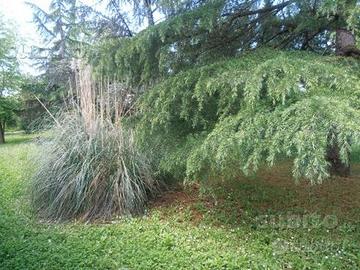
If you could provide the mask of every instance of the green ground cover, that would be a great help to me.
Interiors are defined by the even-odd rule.
[[[85,224],[78,222],[63,224],[56,224],[36,219],[31,212],[26,190],[32,170],[31,155],[37,148],[36,143],[30,140],[37,136],[14,134],[7,136],[8,144],[0,146],[0,269],[360,269],[360,165],[354,164],[352,178],[329,181],[320,186],[312,187],[304,183],[296,185],[291,178],[289,170],[290,165],[286,163],[270,170],[262,170],[257,176],[246,178],[240,177],[232,182],[215,183],[202,195],[202,189],[195,186],[169,191],[151,204],[146,216],[113,221],[106,223]]]

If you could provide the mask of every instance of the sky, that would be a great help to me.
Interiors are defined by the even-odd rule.
[[[33,16],[31,7],[26,4],[26,2],[32,3],[38,6],[43,10],[47,11],[50,4],[51,0],[0,0],[0,14],[4,15],[6,19],[12,21],[17,27],[17,33],[19,34],[19,38],[23,41],[23,45],[24,44],[20,50],[20,68],[23,73],[27,73],[33,75],[40,74],[33,66],[33,62],[27,57],[30,55],[31,47],[35,45],[35,46],[39,46],[43,45],[42,40],[40,36],[37,32],[36,25],[32,21]],[[81,2],[90,6],[95,7],[100,10],[106,9],[105,7],[100,5],[96,5],[97,0],[81,0]],[[125,4],[123,7],[124,12],[131,12],[131,6]],[[161,20],[161,16],[155,11],[155,20]],[[136,30],[141,30],[141,26],[140,28]]]
[[[20,39],[23,40],[24,44],[20,49],[20,53],[19,57],[21,70],[25,73],[35,74],[38,72],[31,66],[31,61],[27,59],[30,49],[32,45],[41,43],[41,39],[36,30],[36,26],[32,22],[32,11],[30,7],[26,5],[24,0],[0,0],[0,13],[8,20],[12,21],[16,25],[18,34]],[[49,3],[49,0],[29,0],[28,2],[34,3],[42,8],[46,9]]]
[[[6,19],[12,21],[17,27],[17,32],[20,38],[24,41],[24,45],[20,50],[20,64],[22,72],[27,73],[34,75],[38,74],[38,71],[32,67],[32,62],[27,58],[30,52],[31,46],[35,45],[39,46],[41,43],[41,38],[37,32],[36,27],[32,21],[32,9],[24,2],[29,2],[35,4],[41,8],[47,10],[51,0],[0,0],[0,14],[4,15]],[[93,5],[96,0],[85,0],[81,2],[88,4]]]

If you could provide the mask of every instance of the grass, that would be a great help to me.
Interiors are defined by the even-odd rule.
[[[86,129],[84,117],[77,111],[72,113],[64,114],[58,120],[61,126],[53,128],[51,140],[42,141],[39,145],[34,164],[36,172],[31,182],[31,195],[33,208],[41,218],[54,221],[62,221],[80,218],[86,221],[92,221],[96,219],[108,220],[115,216],[126,216],[143,214],[145,206],[153,194],[157,191],[158,183],[154,178],[150,163],[146,156],[140,152],[135,143],[133,132],[120,125],[116,125],[97,117],[87,122],[91,124],[91,129]]]
[[[263,170],[258,176],[250,178],[240,177],[232,182],[212,185],[205,195],[201,195],[201,189],[195,186],[169,192],[153,203],[146,216],[139,218],[115,220],[106,224],[82,224],[77,222],[58,224],[47,223],[36,220],[30,210],[26,189],[31,172],[31,168],[27,160],[32,152],[37,151],[37,147],[28,135],[15,134],[7,136],[9,144],[0,147],[0,269],[360,269],[360,206],[359,202],[360,182],[360,167],[356,164],[353,179],[339,179],[311,188],[304,183],[296,186],[289,177],[289,166],[285,163],[273,170]],[[337,222],[332,222],[326,217],[335,217]]]

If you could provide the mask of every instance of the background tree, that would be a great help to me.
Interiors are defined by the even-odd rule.
[[[20,95],[19,100],[21,104],[20,125],[21,129],[28,133],[50,127],[53,121],[49,121],[49,115],[46,111],[43,105],[55,115],[61,108],[63,100],[62,95],[61,97],[57,91],[48,91],[47,86],[47,82],[38,77],[28,76],[24,77],[20,86]],[[40,104],[39,99],[41,102]]]
[[[16,126],[16,116],[19,110],[19,105],[17,101],[17,98],[13,96],[10,96],[6,97],[0,97],[0,144],[6,143],[5,142],[5,129],[10,125]]]
[[[17,110],[17,105],[15,97],[17,88],[18,88],[21,78],[19,73],[16,47],[17,45],[16,35],[14,32],[14,27],[10,23],[0,19],[0,90],[0,144],[5,143],[5,129],[8,123],[12,121]]]
[[[355,32],[358,27],[358,17],[359,7],[355,1],[348,1],[345,6],[343,1],[296,1],[292,0],[284,1],[234,1],[218,0],[216,1],[191,1],[193,5],[186,5],[173,11],[174,16],[138,34],[129,40],[118,40],[116,52],[112,54],[119,77],[125,78],[134,86],[139,86],[156,81],[160,79],[196,65],[203,65],[219,59],[238,55],[245,51],[267,46],[284,49],[299,49],[328,54],[335,52],[335,35],[338,29],[347,29],[348,33]],[[179,7],[180,5],[184,1],[177,1]],[[167,3],[162,10],[171,5]],[[97,67],[102,64],[94,62]]]
[[[237,156],[228,164],[238,164],[243,160],[247,160],[244,171],[251,167],[257,167],[262,159],[274,161],[273,154],[267,156],[271,151],[263,143],[273,136],[277,138],[281,133],[270,133],[269,138],[264,134],[256,140],[253,129],[249,134],[249,141],[257,142],[260,148],[250,144],[243,148],[232,144],[212,146],[212,130],[220,133],[222,120],[234,114],[247,114],[247,119],[240,117],[235,126],[227,127],[232,130],[246,122],[249,127],[257,126],[258,130],[267,130],[271,123],[259,119],[277,112],[276,117],[280,117],[282,110],[295,113],[288,123],[310,125],[311,117],[319,113],[311,110],[314,104],[322,104],[329,110],[343,108],[336,118],[323,116],[324,125],[321,130],[314,129],[309,134],[325,143],[315,149],[305,144],[306,137],[299,136],[306,131],[299,128],[292,133],[303,145],[290,141],[282,142],[274,147],[283,154],[287,154],[287,149],[296,162],[294,171],[296,176],[302,176],[320,181],[330,174],[348,175],[350,145],[357,139],[357,129],[350,128],[350,123],[356,123],[357,107],[345,102],[340,93],[345,90],[347,100],[357,103],[355,86],[358,79],[356,62],[338,63],[340,69],[336,69],[324,55],[357,56],[356,37],[359,26],[359,5],[357,1],[293,1],[232,1],[220,0],[216,1],[194,1],[185,9],[178,8],[179,12],[154,26],[148,28],[132,37],[101,43],[92,62],[98,73],[107,74],[115,73],[131,87],[142,90],[152,89],[146,96],[142,116],[152,125],[147,129],[154,131],[159,124],[162,130],[174,129],[179,145],[186,145],[196,137],[205,145],[203,149],[215,149],[208,157]],[[252,71],[248,73],[241,67],[233,66],[234,72],[222,65],[213,64],[225,59],[245,56],[253,53],[255,58],[249,57],[247,68]],[[270,47],[274,49],[307,51],[318,53],[318,58],[299,54],[284,54],[275,50],[273,58],[265,59],[256,51],[264,47]],[[178,157],[177,161],[188,160],[188,172],[205,170],[206,166],[194,166],[193,161],[201,159],[196,154],[190,161],[186,156]],[[235,83],[238,89],[232,94],[243,99],[220,99],[227,86]],[[210,78],[218,73],[229,79],[221,85],[214,86]],[[310,110],[307,120],[298,118],[301,104]],[[237,138],[224,131],[224,137],[218,137],[219,141],[231,141]],[[330,94],[324,89],[333,89],[336,103],[327,102]],[[239,156],[229,152],[216,152],[222,149],[238,149]],[[349,83],[341,88],[336,82],[346,77]],[[302,91],[307,92],[311,88],[315,96],[298,96]],[[221,162],[210,157],[208,167]],[[247,97],[255,94],[259,95],[250,104]],[[165,141],[164,133],[160,131],[158,141]],[[272,119],[280,126],[281,117]],[[238,79],[247,73],[249,80]],[[291,152],[298,147],[306,152]],[[320,67],[315,72],[309,64]],[[244,105],[240,109],[233,104]],[[174,159],[168,156],[167,163]],[[287,96],[288,91],[296,94]],[[177,1],[178,6],[185,2]],[[195,72],[198,67],[202,73]],[[302,56],[308,63],[301,61]],[[105,60],[100,55],[107,55]],[[228,73],[221,73],[224,68]],[[311,150],[317,155],[310,155]],[[349,124],[345,129],[344,122]],[[348,112],[349,118],[344,120]]]
[[[120,9],[121,9],[121,6],[128,4],[132,6],[133,15],[137,23],[140,25],[144,22],[144,19],[148,20],[147,21],[147,26],[151,26],[155,24],[154,13],[157,7],[155,3],[159,1],[149,0],[109,0],[108,3],[108,9],[115,12]]]
[[[43,79],[48,82],[48,89],[55,90],[61,88],[63,89],[73,77],[72,62],[82,44],[81,40],[84,40],[87,32],[81,31],[81,23],[82,17],[77,7],[77,0],[51,0],[49,7],[49,11],[45,11],[35,4],[27,3],[33,10],[33,19],[38,28],[39,32],[43,38],[44,46],[36,48],[33,52],[33,57],[36,58],[39,69],[45,72],[43,75]]]

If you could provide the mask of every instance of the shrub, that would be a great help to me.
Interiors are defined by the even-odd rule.
[[[100,95],[97,90],[98,84],[93,81],[90,68],[81,69],[77,79],[76,94],[69,110],[58,118],[51,115],[57,124],[53,129],[51,139],[47,141],[43,141],[35,161],[36,171],[31,185],[32,203],[36,212],[42,217],[53,220],[64,220],[72,218],[80,218],[85,220],[102,219],[107,219],[114,215],[134,215],[143,213],[145,205],[151,195],[157,190],[158,184],[153,175],[149,160],[139,150],[135,142],[132,129],[124,127],[121,123],[121,108],[124,108],[124,104],[120,104],[118,94],[121,92],[108,82],[108,89],[101,88]],[[114,105],[109,101],[115,100]]]
[[[149,197],[156,189],[156,181],[152,176],[152,172],[147,159],[137,149],[132,131],[114,125],[110,123],[104,123],[100,121],[95,122],[96,127],[93,133],[88,134],[84,125],[84,121],[79,113],[71,113],[63,116],[59,122],[61,126],[54,129],[52,139],[42,144],[36,161],[37,170],[32,183],[32,201],[36,211],[41,216],[49,219],[60,220],[78,217],[87,220],[99,218],[109,218],[113,215],[128,215],[139,214],[144,211],[144,206]]]

